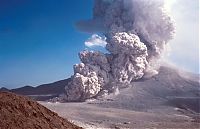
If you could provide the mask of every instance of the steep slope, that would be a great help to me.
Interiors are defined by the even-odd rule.
[[[29,99],[25,97],[19,96],[12,93],[4,92],[0,92],[0,129],[59,129],[80,129],[80,127],[76,126],[64,119],[60,117],[55,113],[49,110],[38,103]]]

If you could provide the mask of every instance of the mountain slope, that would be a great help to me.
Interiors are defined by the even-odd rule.
[[[15,89],[13,89],[10,91],[18,94],[27,95],[38,95],[53,94],[60,94],[64,92],[64,88],[68,83],[70,79],[66,79],[64,80],[63,80],[52,83],[40,85],[36,87],[27,86]]]
[[[40,85],[36,87],[28,86],[26,86],[14,89],[9,90],[9,89],[4,88],[4,87],[0,89],[0,91],[9,91],[17,94],[24,95],[28,96],[34,99],[34,100],[41,101],[49,100],[49,99],[59,96],[59,95],[64,93],[65,92],[64,89],[67,84],[68,86],[68,84],[70,80],[70,78],[68,79],[66,79],[51,83],[47,84]]]
[[[98,106],[111,107],[120,108],[134,110],[147,110],[154,109],[159,107],[168,105],[177,107],[184,107],[188,108],[197,112],[200,112],[200,102],[200,88],[198,80],[194,80],[194,78],[185,78],[179,74],[179,72],[175,69],[167,67],[161,67],[158,74],[155,76],[151,78],[147,79],[142,79],[136,82],[133,82],[130,87],[123,89],[121,89],[120,93],[117,95],[110,95],[107,99],[113,100],[105,103],[100,103],[100,105]],[[188,103],[190,100],[190,104]]]
[[[111,94],[104,98],[97,100],[88,100],[83,103],[52,103],[40,102],[45,106],[53,110],[62,116],[78,122],[81,125],[88,124],[84,127],[96,126],[92,128],[148,128],[167,129],[171,128],[176,129],[199,129],[200,125],[200,89],[198,77],[196,75],[188,76],[188,73],[180,71],[175,68],[165,67],[161,67],[158,74],[150,78],[146,79],[142,79],[131,83],[130,87],[121,89],[118,95]],[[67,111],[70,111],[70,114],[66,114]]]

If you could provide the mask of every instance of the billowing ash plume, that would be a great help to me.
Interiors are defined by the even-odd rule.
[[[117,89],[128,85],[132,81],[142,78],[148,71],[147,69],[150,69],[155,60],[162,52],[166,43],[173,38],[174,30],[173,23],[169,15],[165,12],[164,7],[164,0],[95,0],[94,4],[93,15],[93,19],[91,20],[79,22],[77,26],[82,30],[89,31],[97,32],[101,32],[107,38],[102,38],[98,37],[98,39],[105,39],[106,49],[111,53],[107,54],[104,54],[100,52],[86,51],[80,52],[79,56],[82,62],[82,63],[74,66],[74,74],[71,81],[70,85],[66,86],[66,93],[65,100],[70,101],[78,101],[83,100],[110,92],[117,91]]]

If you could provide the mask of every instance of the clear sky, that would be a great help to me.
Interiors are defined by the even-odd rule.
[[[93,0],[0,0],[0,87],[4,86],[8,88],[20,87],[26,85],[36,86],[40,84],[52,82],[70,77],[73,73],[73,65],[80,62],[79,61],[77,53],[85,48],[84,43],[91,35],[86,33],[79,32],[75,27],[76,22],[83,19],[90,19],[92,15]],[[171,42],[175,44],[171,50],[173,54],[169,54],[168,60],[190,71],[198,73],[198,49],[198,10],[198,0],[182,0],[185,1],[196,1],[196,3],[191,2],[182,4],[175,3],[172,9],[172,14],[181,26],[178,26],[178,30],[177,37]],[[186,51],[190,48],[189,55]],[[187,44],[192,41],[191,45]],[[177,9],[177,5],[181,8]],[[186,31],[190,31],[188,35]],[[175,52],[177,56],[173,56]],[[192,16],[191,13],[195,13]],[[182,48],[179,46],[185,46]]]
[[[33,86],[44,83],[47,83],[70,77],[73,72],[73,64],[78,63],[79,61],[77,54],[80,51],[84,49],[84,41],[91,35],[77,31],[74,24],[79,20],[89,18],[92,16],[92,12],[93,0],[0,0],[0,87],[3,86],[10,88],[11,87],[19,87],[25,85],[33,85]]]

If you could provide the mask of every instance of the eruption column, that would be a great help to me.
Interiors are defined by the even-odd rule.
[[[105,35],[107,44],[106,48],[109,52],[109,54],[105,54],[100,52],[86,51],[80,52],[79,56],[82,62],[82,63],[74,66],[74,74],[71,78],[72,80],[69,85],[65,87],[66,91],[66,94],[64,98],[67,101],[80,101],[107,93],[117,91],[118,88],[126,86],[133,81],[142,78],[156,61],[164,49],[165,44],[171,39],[173,38],[175,28],[172,21],[170,17],[166,12],[164,8],[164,0],[95,0],[94,4],[93,15],[93,19],[85,21],[80,21],[77,25],[78,28],[85,31],[100,32]]]

